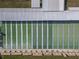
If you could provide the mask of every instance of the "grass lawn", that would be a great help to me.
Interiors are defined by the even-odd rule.
[[[65,57],[59,56],[61,57],[55,56],[43,56],[39,57],[27,56],[2,56],[2,59],[79,59],[79,57]]]
[[[68,1],[67,4],[68,2],[68,7],[79,7],[79,0],[66,0]]]
[[[15,1],[17,2],[13,1],[2,1],[4,2],[0,1],[0,8],[31,8],[31,1],[27,1],[19,2]]]

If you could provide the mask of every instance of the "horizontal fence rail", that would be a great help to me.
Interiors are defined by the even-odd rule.
[[[5,32],[5,35],[3,41],[3,45],[4,47],[2,48],[7,49],[78,49],[79,47],[79,23],[77,22],[78,23],[74,22],[56,22],[50,21],[52,22],[46,21],[30,21],[24,22],[26,21],[22,22],[24,21],[18,21],[20,22],[16,21],[12,22],[11,20],[10,22],[8,21],[9,22],[5,21],[2,23],[2,30],[4,34]]]

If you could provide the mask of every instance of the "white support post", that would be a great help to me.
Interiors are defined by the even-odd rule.
[[[65,0],[59,0],[59,9],[60,11],[64,11],[65,6],[64,8],[65,3]]]
[[[31,7],[34,8],[40,8],[40,0],[31,0]]]
[[[42,5],[44,6],[42,6],[44,11],[64,11],[64,0],[43,0],[43,1]]]

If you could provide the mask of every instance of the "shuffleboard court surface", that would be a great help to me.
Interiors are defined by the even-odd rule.
[[[8,22],[10,21],[6,22],[6,21],[2,23],[2,29],[3,33],[7,34],[4,36],[3,45],[5,46],[2,48],[7,49],[78,49],[79,47],[79,23],[70,22],[70,23],[65,22],[63,23],[58,22],[56,23],[45,21],[47,22],[41,22],[43,21],[39,22],[40,21],[36,22],[38,21],[32,22],[34,21],[27,22],[29,21],[25,22],[20,22],[22,21],[18,22],[19,21],[15,22]]]

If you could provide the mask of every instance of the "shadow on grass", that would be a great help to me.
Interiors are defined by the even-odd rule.
[[[76,57],[69,57],[57,56],[2,56],[2,59],[79,59],[79,57],[75,56]]]

